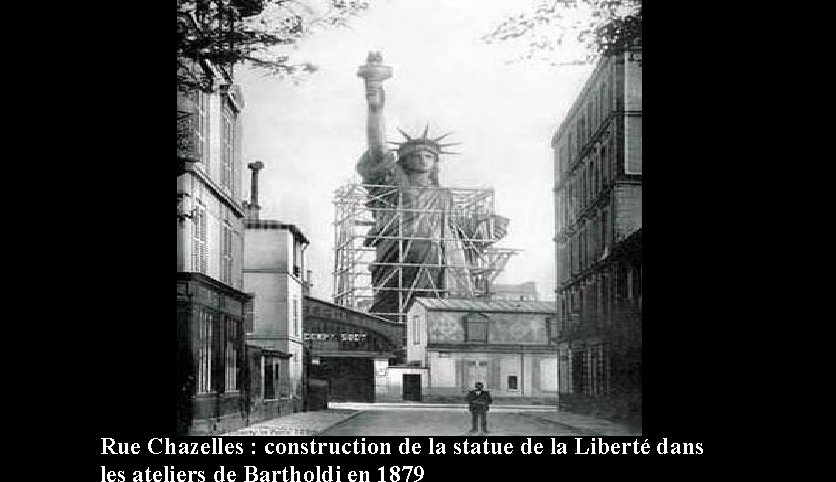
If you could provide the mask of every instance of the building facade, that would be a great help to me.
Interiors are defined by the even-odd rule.
[[[277,220],[264,220],[249,216],[245,221],[245,262],[243,272],[245,291],[253,295],[252,314],[246,328],[246,338],[248,344],[259,349],[261,356],[251,361],[254,376],[262,380],[254,389],[250,405],[252,419],[263,419],[303,410],[306,389],[305,372],[305,352],[303,340],[303,305],[307,286],[302,274],[305,270],[305,251],[309,243],[307,239],[297,226],[283,223]]]
[[[555,324],[555,304],[551,302],[527,301],[494,301],[470,299],[444,299],[418,298],[410,310],[407,323],[407,368],[413,371],[402,375],[402,398],[410,400],[450,400],[461,401],[464,390],[472,389],[476,381],[482,381],[495,398],[541,400],[552,403],[556,400],[558,383]]]
[[[642,229],[642,83],[641,46],[620,54],[605,56],[599,61],[552,140],[555,164],[556,292],[561,404],[574,410],[594,409],[628,417],[641,416],[641,356],[642,270],[641,251]]]
[[[211,434],[242,426],[246,423],[245,401],[248,390],[244,330],[244,318],[252,298],[243,291],[243,209],[239,202],[241,187],[241,113],[244,104],[241,92],[226,69],[206,61],[188,65],[205,81],[206,89],[178,90],[178,178],[177,268],[178,302],[177,328],[178,338],[178,434]],[[187,15],[180,19],[196,29],[196,23]]]

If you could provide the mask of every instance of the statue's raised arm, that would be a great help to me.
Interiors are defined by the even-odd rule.
[[[385,103],[385,93],[383,87],[383,81],[392,77],[392,67],[382,65],[382,56],[380,52],[370,51],[365,65],[358,67],[357,76],[364,79],[366,99],[368,104],[367,119],[367,131],[368,153],[372,162],[381,162],[387,151],[385,125],[383,110]]]

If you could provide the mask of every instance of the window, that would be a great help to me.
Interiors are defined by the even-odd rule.
[[[197,350],[197,393],[207,393],[211,391],[212,351],[213,332],[212,327],[213,318],[212,313],[202,308],[198,313],[197,332],[196,340]]]
[[[588,101],[587,104],[587,139],[591,138],[594,132],[593,115],[593,105],[591,101]]]
[[[609,177],[609,165],[607,157],[607,149],[606,145],[602,145],[600,153],[600,157],[602,170],[602,188],[605,188],[608,183]]]
[[[610,110],[610,99],[608,87],[605,82],[602,87],[603,96],[602,99],[602,110],[605,117],[609,115]]]
[[[512,375],[507,377],[507,382],[508,390],[518,390],[518,376],[514,375]]]
[[[225,222],[222,227],[221,252],[221,281],[228,284],[232,285],[233,261],[233,231],[228,222]]]
[[[299,311],[299,300],[294,298],[292,307],[293,327],[293,332],[294,336],[300,336]]]
[[[585,207],[586,201],[586,170],[584,165],[580,170],[579,187],[578,185],[579,192],[580,206],[579,211]]]
[[[281,362],[278,357],[268,356],[264,358],[264,398],[268,400],[279,398],[279,388],[281,384]]]
[[[548,344],[555,344],[557,339],[560,335],[558,329],[557,316],[550,316],[546,318],[547,331],[548,335]]]
[[[593,186],[594,166],[592,158],[588,158],[588,161],[586,167],[587,175],[586,180],[587,184],[586,191],[587,195],[586,204],[588,207],[594,197]]]
[[[604,272],[602,276],[602,282],[603,286],[602,295],[602,321],[604,325],[609,325],[610,301],[610,292],[611,288],[610,277],[609,273]]]
[[[191,255],[192,261],[192,271],[206,274],[207,270],[208,259],[207,242],[207,216],[205,207],[201,204],[197,204],[194,210],[192,233],[192,251]]]
[[[573,234],[573,235],[570,241],[570,252],[571,270],[572,274],[578,273],[579,267],[579,233],[577,232]]]
[[[221,155],[221,185],[231,191],[233,187],[234,171],[234,126],[231,114],[228,110],[224,109],[222,120]]]
[[[588,264],[588,245],[586,224],[585,223],[581,230],[580,235],[580,244],[581,242],[580,251],[581,264],[580,269],[582,270],[586,268]]]
[[[207,98],[208,94],[199,90],[196,93],[195,111],[194,116],[196,121],[191,123],[193,129],[194,149],[194,154],[197,160],[203,163],[203,169],[208,172],[208,158],[207,153],[208,137]]]
[[[576,198],[575,177],[573,177],[570,182],[567,188],[568,189],[567,212],[567,217],[568,219],[567,224],[570,225],[574,223],[576,211]]]
[[[420,320],[420,315],[412,315],[413,338],[413,344],[417,345],[421,343],[421,339]]]
[[[239,321],[226,315],[225,332],[226,343],[225,350],[225,388],[226,392],[239,390],[238,366]]]
[[[571,131],[568,135],[568,162],[567,166],[571,165],[574,159],[574,148],[573,135]]]
[[[465,316],[466,331],[465,329],[466,342],[479,343],[487,343],[488,333],[488,319],[485,315],[479,314],[472,315]]]
[[[602,252],[606,252],[608,247],[608,234],[609,236],[608,227],[608,210],[604,209],[601,213],[601,238]]]

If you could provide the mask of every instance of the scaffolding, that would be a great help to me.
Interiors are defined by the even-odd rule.
[[[504,268],[508,260],[520,250],[494,247],[494,243],[504,236],[507,220],[494,214],[494,190],[490,188],[449,188],[431,187],[407,188],[390,185],[354,184],[346,184],[335,191],[333,298],[335,304],[374,314],[403,323],[407,312],[415,298],[420,296],[438,298],[458,297],[483,298],[489,295],[491,285]],[[411,195],[434,195],[444,198],[444,203],[426,206],[403,199]],[[459,257],[444,255],[454,245],[464,254]],[[416,262],[415,251],[434,253]]]

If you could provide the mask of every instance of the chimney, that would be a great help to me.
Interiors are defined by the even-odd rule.
[[[310,290],[312,286],[312,270],[307,270],[306,275],[306,279],[303,284],[303,289],[305,297],[310,295]]]
[[[264,164],[260,161],[255,161],[257,162],[250,163],[246,166],[252,171],[251,176],[251,189],[250,202],[245,204],[246,214],[249,219],[258,220],[259,216],[260,207],[258,203],[258,174],[260,170],[264,168]]]

